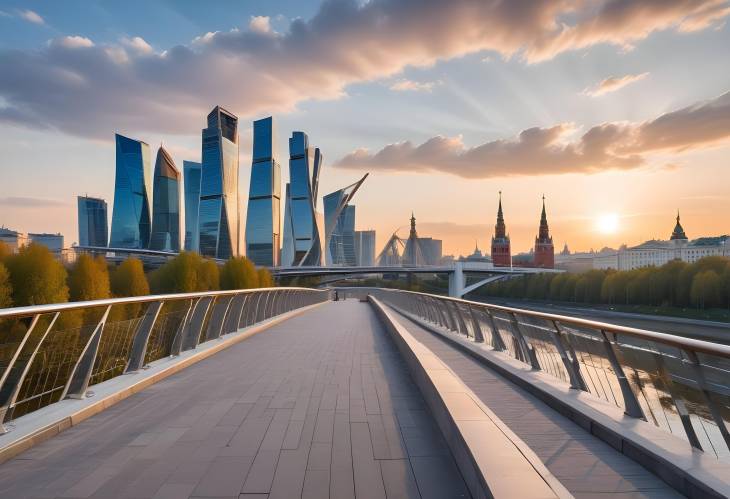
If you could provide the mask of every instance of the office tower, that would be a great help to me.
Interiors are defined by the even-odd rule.
[[[200,199],[201,171],[201,163],[189,161],[183,161],[184,191],[185,227],[185,234],[184,249],[187,251],[199,251],[199,246],[198,242],[199,234],[198,214]]]
[[[436,239],[429,237],[419,237],[418,242],[426,265],[438,265],[442,258],[442,240]]]
[[[78,214],[77,212],[78,222],[79,245],[93,247],[106,247],[108,243],[108,232],[107,203],[103,199],[84,196],[77,196]]]
[[[64,248],[64,236],[59,233],[54,234],[52,233],[28,233],[28,243],[42,245],[48,248],[52,253],[60,253]]]
[[[322,243],[323,239],[321,217],[316,210],[316,204],[319,178],[322,162],[322,156],[318,148],[312,149],[309,145],[307,135],[303,132],[294,132],[289,140],[290,158],[289,162],[290,182],[286,188],[284,231],[281,266],[319,266],[322,262]]]
[[[239,144],[237,132],[237,117],[217,105],[207,116],[207,128],[202,131],[202,156],[200,201],[198,214],[199,234],[199,251],[203,256],[224,259],[239,255],[239,203],[238,186],[239,164]]]
[[[161,251],[180,252],[180,173],[170,155],[164,148],[160,147],[157,154],[154,172],[153,207],[152,231],[150,249]]]
[[[503,214],[501,199],[501,192],[500,190],[497,218],[494,235],[491,241],[491,256],[493,265],[502,267],[505,266],[511,266],[512,261],[509,235],[506,232],[506,227]]]
[[[354,232],[355,220],[355,207],[348,204],[369,174],[365,174],[360,180],[348,186],[329,194],[324,197],[325,225],[325,262],[327,266],[355,266]]]
[[[149,248],[151,228],[151,202],[152,198],[150,149],[147,143],[116,134],[116,165],[115,188],[111,229],[110,246],[120,248],[145,249]]]
[[[354,235],[355,257],[355,265],[363,267],[375,266],[375,256],[376,234],[374,230],[366,230],[364,231],[355,231]]]
[[[280,229],[280,203],[281,193],[280,166],[276,158],[277,145],[275,128],[272,117],[254,121],[253,128],[253,153],[245,234],[246,256],[256,265],[270,267],[279,265]]]
[[[554,268],[554,247],[552,238],[549,233],[549,229],[546,215],[545,202],[545,198],[543,195],[543,203],[538,235],[535,239],[534,260],[535,267],[548,268]]]

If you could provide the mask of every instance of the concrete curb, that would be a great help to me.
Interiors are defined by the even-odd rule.
[[[568,385],[541,372],[532,371],[529,367],[512,358],[488,348],[485,344],[473,342],[444,331],[406,312],[393,308],[397,312],[478,361],[537,398],[590,433],[645,467],[679,492],[691,498],[721,498],[730,497],[730,463],[691,448],[688,442],[646,422],[625,416],[620,409],[584,392],[570,389]]]
[[[151,363],[148,368],[134,373],[124,374],[93,386],[93,397],[82,399],[65,399],[18,418],[10,423],[12,430],[0,437],[0,464],[14,457],[48,439],[160,381],[184,369],[273,326],[321,305],[327,302],[322,302],[291,311],[214,340],[199,344],[197,348],[184,352],[180,356],[163,358]]]
[[[473,497],[568,498],[573,497],[567,489],[553,476],[534,452],[497,417],[441,360],[399,324],[388,310],[375,298],[370,295],[370,302],[376,314],[396,344],[448,444]]]

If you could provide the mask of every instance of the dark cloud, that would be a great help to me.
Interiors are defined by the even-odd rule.
[[[547,128],[532,128],[525,130],[512,140],[496,140],[468,149],[459,138],[435,137],[418,146],[408,141],[389,145],[374,153],[362,149],[356,150],[336,162],[336,166],[343,168],[389,171],[428,172],[442,172],[468,178],[476,178],[571,173],[590,173],[608,170],[628,170],[644,165],[646,156],[654,152],[680,152],[730,142],[730,91],[717,98],[664,114],[653,120],[642,123],[606,123],[592,127],[576,140],[569,140],[568,136],[573,131],[571,126],[562,124]]]
[[[118,45],[100,45],[80,35],[59,38],[36,51],[0,50],[0,119],[32,126],[38,122],[74,135],[107,137],[115,129],[189,134],[201,126],[204,113],[218,102],[242,116],[290,110],[302,100],[337,98],[349,84],[394,76],[408,66],[421,66],[475,52],[488,50],[534,62],[548,59],[559,53],[601,43],[628,46],[661,29],[695,30],[714,25],[729,15],[727,0],[512,0],[372,0],[361,5],[357,0],[326,0],[312,20],[294,20],[286,33],[273,32],[266,17],[255,17],[246,29],[203,34],[187,45],[156,52],[140,37],[120,40]]]

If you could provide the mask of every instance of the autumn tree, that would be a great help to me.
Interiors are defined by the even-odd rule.
[[[695,275],[693,279],[690,294],[692,302],[695,306],[702,309],[717,306],[721,303],[721,295],[722,285],[720,277],[714,270],[703,270]]]
[[[8,271],[4,264],[0,263],[0,308],[6,308],[12,306],[12,287],[10,281],[10,276]]]
[[[259,287],[259,278],[254,264],[248,259],[244,257],[235,257],[226,261],[221,270],[220,275],[220,279],[221,289],[231,290],[240,289],[247,289]]]
[[[10,276],[10,282],[12,289],[12,300],[15,306],[25,306],[67,302],[69,297],[69,291],[66,281],[67,273],[64,267],[44,245],[31,244],[21,248],[18,253],[6,257],[4,262]]]
[[[127,258],[111,272],[110,278],[111,290],[114,296],[121,297],[143,296],[149,294],[150,290],[146,275],[145,275],[142,263],[138,258]]]
[[[266,268],[261,268],[257,270],[258,278],[258,287],[263,288],[274,287],[274,282],[270,272]]]
[[[154,293],[179,293],[214,290],[219,289],[219,272],[218,267],[213,261],[202,258],[199,254],[192,252],[181,252],[181,253],[150,274],[150,287]]]
[[[102,256],[93,257],[88,254],[81,254],[77,258],[69,273],[68,280],[71,301],[88,301],[109,298],[111,294],[110,287],[110,280],[106,261]]]

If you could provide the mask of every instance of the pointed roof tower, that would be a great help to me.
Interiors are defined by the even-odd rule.
[[[680,215],[678,209],[676,220],[676,224],[672,233],[670,240],[686,240],[688,239],[686,235],[680,222]]]
[[[544,241],[550,239],[548,222],[547,221],[545,203],[545,197],[543,194],[542,199],[543,203],[542,205],[542,209],[540,222],[538,240]]]
[[[504,219],[502,206],[501,199],[501,191],[499,191],[499,200],[497,218],[497,222],[495,226],[495,239],[502,239],[506,238],[506,227]]]

